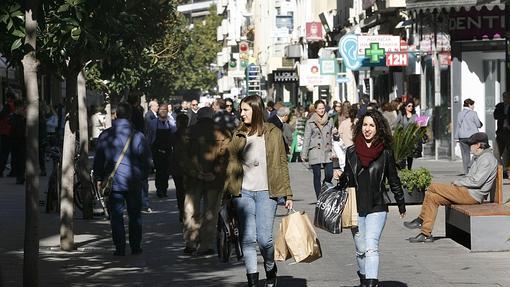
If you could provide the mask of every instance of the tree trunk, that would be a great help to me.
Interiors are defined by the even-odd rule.
[[[23,267],[23,286],[38,286],[38,269],[39,241],[38,226],[39,222],[38,213],[39,191],[39,179],[38,175],[39,169],[39,105],[37,75],[37,71],[38,65],[36,57],[36,40],[38,4],[38,0],[26,1],[26,7],[25,16],[26,20],[25,25],[26,32],[25,45],[28,46],[28,52],[24,57],[22,61],[24,69],[24,78],[28,102],[26,125],[27,123],[26,158],[25,216],[24,256]]]
[[[86,81],[84,71],[81,71],[78,76],[78,85],[77,89],[78,95],[78,118],[80,141],[80,156],[78,164],[79,166],[79,173],[81,184],[81,189],[74,192],[80,192],[83,203],[83,219],[93,219],[93,201],[90,182],[90,174],[88,162],[89,150],[88,120],[86,100]]]
[[[77,124],[77,110],[78,106],[77,99],[77,80],[78,72],[68,72],[66,76],[66,112],[63,147],[62,169],[61,190],[61,206],[60,217],[61,221],[60,228],[60,240],[61,250],[68,251],[74,250],[74,229],[73,225],[74,203],[74,177],[75,173],[74,164]]]

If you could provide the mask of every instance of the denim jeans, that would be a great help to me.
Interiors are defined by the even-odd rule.
[[[248,274],[257,272],[257,255],[256,246],[258,242],[260,251],[265,263],[265,270],[271,270],[274,265],[273,225],[277,205],[277,201],[269,197],[268,191],[252,191],[242,190],[240,197],[234,198],[234,202],[236,211],[240,224],[242,239],[242,247],[244,256],[245,266]]]
[[[124,251],[126,243],[123,215],[124,210],[127,203],[127,209],[129,220],[129,242],[131,250],[141,248],[142,230],[141,208],[142,204],[140,191],[112,191],[109,197],[108,203],[108,207],[110,215],[110,220],[111,224],[113,241],[117,250]]]
[[[333,163],[331,162],[329,163],[319,164],[315,164],[311,165],[311,166],[313,173],[313,180],[314,188],[316,195],[317,199],[318,198],[321,188],[321,186],[323,182],[327,182],[331,183],[332,182],[333,174]],[[321,182],[321,168],[323,164],[324,166],[324,180],[325,181]]]
[[[379,241],[387,219],[387,212],[377,212],[368,214],[364,217],[358,216],[358,228],[352,230],[356,249],[356,258],[360,274],[365,274],[367,279],[378,279],[379,259]]]

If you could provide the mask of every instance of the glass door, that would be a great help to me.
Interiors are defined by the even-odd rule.
[[[484,76],[485,84],[485,122],[486,124],[485,129],[490,141],[491,146],[495,147],[495,137],[496,123],[493,117],[493,114],[496,104],[502,101],[502,94],[505,90],[505,61],[501,59],[490,59],[483,61]]]

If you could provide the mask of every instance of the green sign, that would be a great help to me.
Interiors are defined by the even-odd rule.
[[[385,57],[385,49],[379,47],[379,43],[371,43],[370,46],[370,48],[365,49],[365,56],[369,58],[370,58],[370,63],[378,63],[382,59]]]

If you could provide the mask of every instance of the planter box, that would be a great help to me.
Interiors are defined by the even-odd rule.
[[[407,188],[403,187],[404,193],[404,197],[406,205],[413,204],[422,204],[424,199],[425,193],[425,191],[421,191],[415,190],[412,192],[408,192]],[[388,191],[388,195],[390,200],[390,205],[392,205],[396,204],[392,191]]]

